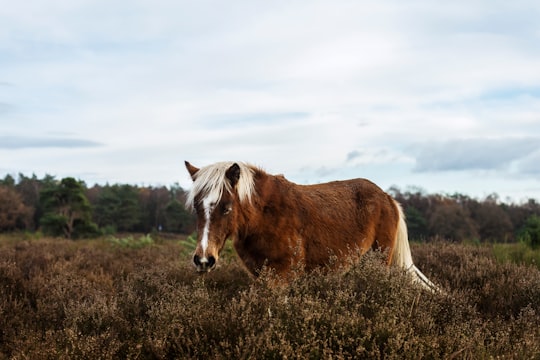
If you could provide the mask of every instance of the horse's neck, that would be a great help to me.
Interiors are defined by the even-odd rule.
[[[296,251],[305,247],[300,243],[301,239],[298,233],[301,226],[298,203],[301,196],[297,185],[289,182],[282,176],[276,176],[266,175],[260,182],[256,182],[257,195],[253,198],[253,204],[244,212],[244,216],[238,229],[238,235],[234,242],[235,248],[239,256],[250,271],[255,274],[265,263],[279,273],[287,270],[290,265],[287,259],[291,259]]]
[[[241,220],[239,222],[239,233],[245,234],[245,236],[260,232],[269,232],[268,226],[272,223],[272,219],[284,216],[294,216],[286,211],[294,207],[298,192],[297,185],[288,181],[282,176],[275,176],[263,173],[257,175],[256,186],[256,195],[252,200],[252,204],[245,206],[242,212]]]

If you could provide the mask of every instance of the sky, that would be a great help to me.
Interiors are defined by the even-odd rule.
[[[0,178],[8,174],[73,176],[89,184],[122,183],[149,186],[179,184],[186,189],[192,185],[183,160],[200,167],[219,161],[245,161],[304,185],[358,177],[370,179],[386,190],[392,186],[405,190],[415,186],[429,193],[462,193],[479,199],[496,192],[502,200],[523,201],[529,198],[540,199],[540,4],[537,0],[376,1],[314,0],[263,1],[101,0],[36,0],[18,1],[0,0]]]

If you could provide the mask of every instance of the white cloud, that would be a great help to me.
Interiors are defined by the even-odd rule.
[[[540,150],[540,138],[501,138],[497,139],[481,138],[467,138],[433,143],[426,143],[414,145],[413,147],[416,154],[416,165],[415,170],[420,172],[439,171],[487,170],[505,170],[514,162],[525,158],[536,151]]]
[[[540,150],[538,150],[525,157],[520,161],[519,161],[517,165],[519,172],[528,176],[533,176],[540,181]]]
[[[30,148],[34,148],[38,149],[43,148],[70,148],[93,147],[99,146],[102,144],[89,140],[66,137],[43,137],[39,138],[12,136],[0,136],[0,149],[13,149],[11,150]]]
[[[434,3],[427,1],[400,2],[298,1],[251,2],[247,1],[145,1],[120,2],[55,0],[12,3],[0,9],[0,106],[0,131],[3,136],[26,138],[54,137],[53,132],[70,132],[70,137],[102,144],[99,148],[77,149],[79,159],[47,149],[48,154],[61,157],[64,161],[44,161],[40,154],[19,150],[6,170],[44,168],[65,173],[77,168],[79,173],[94,173],[97,180],[170,183],[182,173],[181,160],[188,159],[199,165],[225,159],[247,160],[306,182],[317,182],[335,177],[372,175],[384,179],[395,176],[396,181],[440,182],[435,171],[461,168],[463,172],[487,166],[508,182],[508,166],[516,179],[526,175],[536,159],[531,150],[512,140],[495,142],[481,139],[531,139],[540,137],[540,50],[538,46],[540,5],[533,1],[508,2],[492,1]],[[447,152],[453,145],[481,154],[463,163],[458,155]],[[457,139],[479,139],[480,149],[469,140],[458,144]],[[498,160],[485,150],[502,151]],[[417,168],[432,172],[412,172],[416,160]]]

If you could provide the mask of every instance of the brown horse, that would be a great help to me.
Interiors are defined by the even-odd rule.
[[[387,252],[387,264],[394,263],[409,271],[418,282],[431,289],[437,288],[416,267],[413,263],[407,236],[407,230],[401,206],[375,184],[365,179],[357,179],[305,186],[291,183],[282,176],[273,176],[254,166],[238,162],[221,162],[198,169],[186,161],[186,167],[193,180],[193,185],[185,204],[196,211],[198,227],[197,245],[193,258],[197,271],[206,272],[214,269],[227,239],[232,238],[235,249],[249,272],[256,275],[265,265],[275,270],[278,275],[287,278],[293,268],[300,266],[308,271],[329,264],[332,257],[336,257],[338,263],[344,263],[348,259],[360,256],[371,249],[380,249]]]

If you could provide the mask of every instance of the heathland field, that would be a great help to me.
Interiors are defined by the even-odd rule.
[[[133,236],[77,241],[19,235],[4,235],[0,239],[0,359],[297,359],[340,359],[344,358],[397,359],[484,359],[489,358],[540,359],[540,270],[534,265],[519,265],[511,261],[499,262],[495,255],[506,250],[486,245],[467,245],[443,243],[413,244],[413,256],[419,268],[445,291],[440,294],[432,294],[412,286],[401,270],[382,267],[380,254],[372,253],[346,271],[301,275],[289,285],[276,287],[270,273],[255,281],[246,274],[231,250],[216,271],[205,276],[196,276],[188,259],[193,243],[184,240]]]

